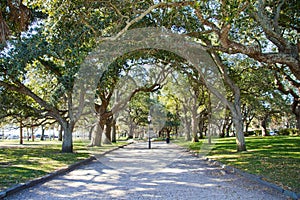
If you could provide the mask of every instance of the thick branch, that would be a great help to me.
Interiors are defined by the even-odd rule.
[[[51,116],[58,120],[63,121],[61,116],[60,115],[59,110],[58,110],[54,107],[53,107],[46,102],[34,93],[28,88],[26,86],[19,82],[16,82],[17,85],[15,85],[9,84],[3,81],[0,81],[0,85],[9,90],[15,91],[30,97],[37,103],[42,107],[46,108],[45,109],[49,114],[49,116]]]
[[[252,13],[256,21],[260,24],[269,40],[273,42],[276,46],[278,46],[281,50],[286,48],[291,49],[288,42],[283,38],[281,34],[274,31],[270,22],[268,18],[264,12],[264,6],[262,0],[259,0],[258,8],[258,12],[256,13]],[[279,4],[278,9],[282,8]]]
[[[182,2],[178,2],[166,3],[162,2],[151,6],[137,17],[128,22],[125,27],[114,36],[112,37],[101,38],[98,42],[101,42],[107,40],[113,41],[117,39],[122,35],[133,25],[144,18],[144,17],[150,13],[154,10],[158,8],[175,7],[179,7],[191,5],[193,5],[196,3],[193,1],[184,1]]]

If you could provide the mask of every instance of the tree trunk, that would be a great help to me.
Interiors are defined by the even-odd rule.
[[[220,138],[224,138],[226,133],[227,122],[225,119],[224,121],[221,132],[220,132],[219,136]]]
[[[92,126],[89,131],[89,135],[88,136],[90,142],[91,140],[93,131],[95,127],[96,126]]]
[[[298,115],[296,115],[296,127],[299,131],[300,129],[300,114]]]
[[[191,134],[190,127],[191,126],[186,125],[185,130],[185,140],[187,141],[191,141],[191,135],[190,132]]]
[[[204,133],[203,135],[204,129],[204,119],[202,119],[204,118],[200,119],[199,124],[199,132],[200,134],[199,139],[203,139],[204,137]]]
[[[58,141],[62,141],[63,139],[63,128],[61,124],[60,126],[58,138]]]
[[[261,126],[262,136],[267,136],[268,135],[267,132],[267,117],[265,116],[261,121]]]
[[[235,136],[236,138],[237,150],[238,152],[245,151],[246,151],[246,146],[244,134],[244,125],[243,118],[241,110],[240,97],[240,93],[238,88],[238,91],[235,92],[235,96],[234,105],[229,106],[229,108],[231,111],[233,115],[233,123],[235,127],[236,132]]]
[[[219,55],[215,52],[212,52],[213,57],[215,62],[220,69],[221,72],[223,72],[222,75],[226,83],[230,88],[234,95],[234,102],[231,102],[227,100],[224,96],[219,94],[219,97],[222,102],[227,105],[232,114],[233,118],[233,122],[235,126],[236,130],[236,135],[237,151],[246,151],[246,145],[244,136],[243,131],[243,119],[241,109],[241,94],[240,89],[229,76],[228,67],[223,64],[221,59]],[[213,93],[216,91],[212,91]]]
[[[34,135],[34,128],[35,127],[31,126],[31,138],[34,143],[34,138],[35,140]]]
[[[73,153],[73,144],[72,135],[75,124],[73,123],[66,122],[62,125],[64,133],[63,135],[62,152],[65,153]]]
[[[251,124],[246,122],[245,125],[245,132],[248,133],[249,127],[250,125]]]
[[[175,131],[175,137],[177,140],[178,136],[178,126],[176,126]]]
[[[292,105],[292,111],[296,118],[296,127],[299,131],[300,129],[300,111],[299,100],[298,98],[294,98],[294,101]]]
[[[224,125],[222,131],[223,137],[229,137],[229,133],[232,122],[230,118],[230,111],[227,105],[226,108],[226,112],[224,121]]]
[[[187,118],[189,117],[185,116],[185,121],[184,119],[185,123],[185,128],[184,126],[185,134],[185,140],[187,141],[191,141],[191,121]]]
[[[26,128],[27,136],[27,141],[31,140],[30,139],[30,132],[28,127]]]
[[[197,115],[196,111],[192,111],[192,120],[191,118],[192,132],[193,140],[191,141],[195,142],[199,142],[199,140],[197,132]]]
[[[226,127],[226,137],[230,137],[230,131],[232,124],[232,119],[230,122]]]
[[[171,129],[166,129],[166,138],[167,138],[171,139],[170,138]]]
[[[103,141],[104,144],[111,144],[112,143],[111,140],[111,134],[112,128],[111,123],[109,123],[104,127],[106,127],[105,130],[105,137]]]
[[[117,142],[116,135],[117,135],[117,131],[116,120],[114,117],[112,124],[112,142],[115,143]]]
[[[112,127],[113,117],[111,117],[107,119],[106,122],[105,137],[104,141],[102,142],[105,144],[109,144],[113,143],[111,142],[112,138],[111,140],[112,136],[111,138]]]
[[[243,129],[243,122],[242,117],[239,119],[235,119],[233,120],[234,122],[235,127],[236,131],[236,138],[237,150],[238,152],[242,151],[246,151],[245,136],[244,138]]]
[[[45,129],[43,125],[42,128],[42,132],[41,136],[41,140],[42,142],[45,138],[44,139]]]
[[[20,123],[20,143],[22,146],[23,142],[23,123],[21,118]]]
[[[191,124],[190,117],[188,115],[188,108],[184,103],[183,105],[183,109],[184,115],[182,119],[182,120],[184,124],[184,129],[185,141],[191,141]]]
[[[244,134],[244,127],[243,118],[241,110],[240,96],[240,92],[239,88],[235,88],[235,93],[234,98],[235,96],[234,103],[234,104],[229,103],[228,106],[232,114],[233,122],[236,132],[235,134],[237,147],[237,151],[239,152],[243,151],[247,151],[246,148],[246,146]]]
[[[91,142],[89,146],[101,146],[102,136],[103,131],[104,127],[104,125],[101,125],[99,121],[95,126],[96,126],[93,130],[91,140]]]
[[[128,138],[134,138],[134,130],[135,126],[133,122],[131,124],[130,122],[129,129]]]

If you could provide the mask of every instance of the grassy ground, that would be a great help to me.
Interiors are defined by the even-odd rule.
[[[218,139],[212,150],[207,157],[217,160],[223,163],[237,168],[250,173],[263,176],[267,181],[275,183],[285,188],[300,193],[300,137],[278,136],[270,136],[268,137],[250,137],[246,138],[247,152],[237,153],[236,148],[235,138],[230,138]],[[199,152],[202,143],[196,144],[179,141],[179,144]]]
[[[124,144],[124,142],[111,145],[106,145],[102,147],[87,148],[87,141],[77,140],[79,141],[74,141],[74,153],[61,153],[61,142],[55,141],[35,141],[37,142],[26,141],[24,145],[18,145],[18,140],[12,141],[8,141],[0,140],[0,191],[12,186],[18,183],[22,183],[35,178],[40,177],[48,173],[67,166],[84,159],[88,158],[92,154],[96,154],[114,148],[115,146]]]

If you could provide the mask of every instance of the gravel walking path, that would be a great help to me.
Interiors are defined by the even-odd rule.
[[[139,199],[168,199],[172,200],[187,199],[191,200],[202,199],[240,199],[247,200],[270,199],[274,200],[279,199],[287,199],[283,195],[274,190],[235,174],[229,174],[224,172],[218,167],[209,165],[207,162],[192,156],[181,148],[174,144],[168,144],[161,142],[152,143],[152,149],[147,149],[147,143],[136,143],[114,151],[109,153],[104,156],[100,156],[90,164],[82,166],[75,170],[62,176],[59,176],[47,182],[22,191],[6,198],[9,199],[18,199],[22,200],[39,199],[55,200],[64,199],[128,199],[132,200]]]

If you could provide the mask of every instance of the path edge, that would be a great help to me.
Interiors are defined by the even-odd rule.
[[[251,180],[259,183],[264,185],[265,186],[273,189],[283,194],[284,195],[289,197],[293,199],[294,200],[300,200],[300,193],[297,193],[290,190],[287,190],[273,183],[263,180],[264,177],[262,176],[257,175],[248,173],[236,168],[225,164],[215,160],[211,159],[200,154],[196,152],[180,146],[178,145],[176,145],[188,152],[192,155],[215,166],[221,167],[225,172],[226,173],[234,173],[239,174]]]

